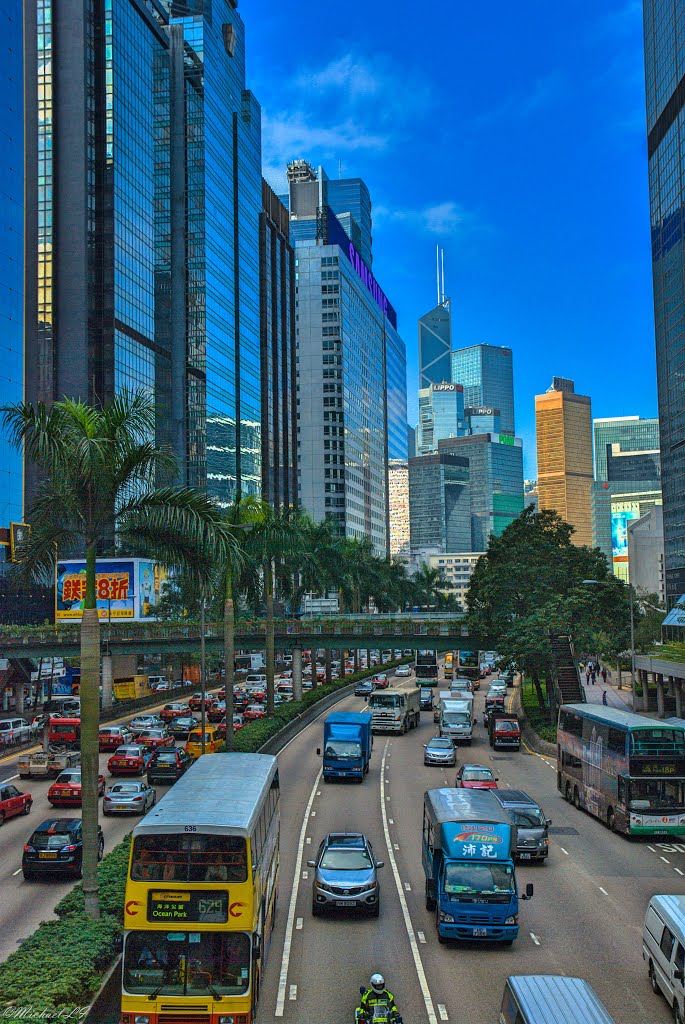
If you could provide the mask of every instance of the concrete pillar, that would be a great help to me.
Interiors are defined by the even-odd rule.
[[[664,693],[664,683],[663,674],[659,673],[655,673],[657,692],[657,711],[658,717],[662,719],[665,718]]]
[[[353,671],[356,673],[359,669],[359,651],[356,647],[353,652]]]
[[[345,663],[346,659],[346,650],[341,648],[340,653],[340,674],[339,672],[340,679],[344,679],[346,674],[346,667]]]
[[[367,648],[366,653],[366,668],[369,669],[371,668],[371,649]]]
[[[682,716],[682,681],[679,679],[675,679],[674,682],[675,696],[676,716],[681,719]]]
[[[331,649],[326,647],[325,652],[325,684],[330,685],[332,681],[331,676]]]
[[[18,715],[23,715],[24,707],[24,683],[23,679],[15,679],[13,686],[14,690],[15,713]]]
[[[111,655],[107,654],[102,657],[102,667],[101,671],[102,685],[101,709],[108,709],[112,706],[113,683],[113,660]]]
[[[649,711],[648,674],[646,670],[638,669],[637,674],[642,687],[642,711]]]
[[[292,647],[292,670],[293,700],[299,700],[302,698],[302,647]]]

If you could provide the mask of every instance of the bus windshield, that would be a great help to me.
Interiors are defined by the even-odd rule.
[[[123,984],[125,990],[134,993],[173,996],[240,995],[248,991],[251,954],[251,940],[247,934],[240,932],[159,932],[142,931],[129,933],[126,942],[124,961]]]
[[[632,811],[639,811],[678,808],[684,808],[684,783],[680,781],[661,779],[651,779],[647,780],[630,780],[628,809]]]
[[[475,896],[487,896],[514,895],[513,871],[510,865],[496,863],[486,864],[479,864],[471,862],[450,862],[445,865],[445,892],[455,898]]]
[[[631,745],[630,750],[631,754],[636,756],[675,755],[685,756],[685,731],[671,729],[659,727],[653,728],[640,728],[631,731]]]
[[[207,881],[223,881],[242,882],[247,880],[246,840],[239,836],[204,835],[199,833],[191,836],[183,834],[155,835],[141,835],[134,838],[131,874],[132,880],[196,882]]]

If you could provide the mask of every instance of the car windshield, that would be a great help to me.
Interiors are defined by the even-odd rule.
[[[73,837],[70,833],[56,832],[52,833],[46,832],[35,832],[28,844],[36,849],[51,850],[60,849],[64,846],[73,843]]]
[[[434,738],[429,741],[428,747],[432,749],[453,749],[453,743],[450,739],[446,738]]]
[[[201,881],[245,881],[247,876],[246,843],[244,837],[234,836],[169,834],[171,835],[144,835],[135,837],[131,870],[131,877],[136,880],[196,882]]]
[[[62,783],[81,783],[81,775],[80,771],[65,771],[60,774],[55,782]]]
[[[674,780],[656,779],[648,780],[630,780],[630,796],[628,804],[629,809],[633,811],[640,811],[681,808],[685,807],[684,800],[683,783]]]
[[[171,996],[239,995],[248,991],[251,959],[251,940],[248,934],[241,932],[139,932],[130,932],[127,938],[124,959],[123,987],[127,992]]]
[[[452,862],[445,865],[445,891],[451,895],[489,895],[514,894],[513,870],[510,865]]]
[[[140,756],[141,747],[121,746],[116,749],[114,757],[118,755],[122,756]]]
[[[546,820],[544,814],[538,809],[527,809],[523,810],[506,807],[507,812],[516,826],[523,828],[541,828],[546,826]]]
[[[139,792],[139,785],[135,783],[120,783],[112,786],[109,792],[113,794],[130,794]]]
[[[358,871],[370,869],[373,865],[366,849],[362,848],[339,848],[329,847],[324,853],[320,863],[320,869],[341,871],[342,870]]]
[[[327,742],[325,749],[325,756],[330,757],[335,757],[339,759],[351,759],[361,757],[361,746],[358,742],[343,740],[331,740]]]
[[[462,781],[492,781],[493,779],[492,772],[486,768],[480,769],[469,769],[464,771],[462,775]]]

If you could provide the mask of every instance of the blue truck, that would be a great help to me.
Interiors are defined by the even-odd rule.
[[[368,770],[373,743],[371,714],[352,712],[333,712],[324,721],[323,774],[324,779],[327,783],[332,779],[351,779],[362,782]]]
[[[491,792],[478,790],[442,788],[427,791],[424,795],[422,858],[426,881],[426,908],[434,912],[439,941],[443,943],[448,939],[495,941],[510,945],[517,936],[519,900],[531,899],[534,885],[528,883],[525,894],[518,894],[514,863],[516,844],[516,829],[507,813]]]

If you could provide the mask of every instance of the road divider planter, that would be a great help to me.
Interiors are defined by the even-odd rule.
[[[99,1021],[97,997],[119,953],[123,928],[124,896],[130,846],[129,835],[102,859],[98,869],[101,918],[95,922],[85,914],[82,884],[78,884],[54,907],[58,919],[43,922],[0,967],[0,1020],[9,1024],[40,1024],[46,1020]],[[304,693],[302,700],[281,706],[271,717],[252,722],[236,733],[234,746],[236,751],[277,753],[294,736],[305,728],[329,707],[351,694],[356,682],[379,671],[376,666],[346,676],[329,685],[317,686]],[[384,666],[383,671],[391,671],[408,658]]]

